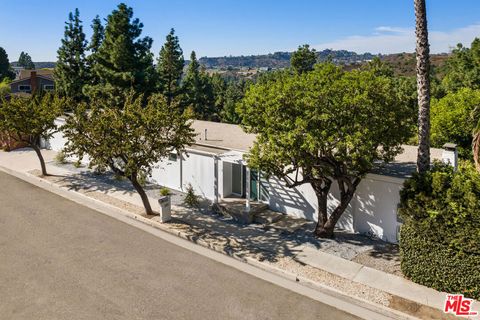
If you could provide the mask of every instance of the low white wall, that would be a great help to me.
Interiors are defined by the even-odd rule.
[[[400,200],[399,193],[402,187],[403,179],[370,174],[362,180],[358,187],[354,197],[336,226],[349,231],[375,235],[382,240],[390,242],[397,242],[397,207]],[[267,188],[269,206],[274,210],[317,222],[317,200],[313,188],[308,184],[293,188],[286,187],[283,181],[272,177],[268,182],[261,181]],[[339,202],[339,194],[337,185],[333,184],[329,199],[329,211],[331,212]]]
[[[177,156],[177,161],[171,161],[167,159],[158,163],[156,163],[152,171],[152,175],[151,177],[154,182],[172,189],[178,190],[182,189],[180,172],[181,168],[181,161],[180,156]]]
[[[213,200],[215,195],[214,189],[215,187],[215,182],[214,169],[215,169],[213,156],[211,156],[189,152],[188,156],[184,155],[184,160],[182,163],[182,185],[184,189],[189,184],[191,184],[196,193],[207,199]]]
[[[47,141],[42,140],[41,143],[41,147],[48,149],[50,149],[56,151],[61,151],[64,147],[66,143],[66,139],[64,137],[62,131],[58,131],[52,134],[54,135]],[[55,125],[59,128],[63,125],[65,124],[65,120],[61,118],[57,118],[55,121]]]

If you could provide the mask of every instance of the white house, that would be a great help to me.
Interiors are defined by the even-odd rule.
[[[183,154],[172,153],[168,158],[157,164],[152,173],[152,180],[161,185],[181,191],[190,183],[196,193],[214,202],[230,197],[245,198],[248,206],[249,200],[263,202],[269,205],[270,209],[283,213],[316,221],[317,202],[315,194],[310,184],[290,189],[280,180],[273,177],[268,180],[259,176],[258,172],[249,169],[242,157],[249,149],[255,140],[255,135],[245,133],[240,126],[229,124],[196,120],[191,124],[196,133],[196,142]],[[354,232],[369,233],[389,242],[397,242],[398,226],[397,208],[399,201],[399,192],[405,179],[415,170],[417,147],[404,145],[404,152],[396,157],[395,161],[375,170],[364,178],[349,206],[336,226]],[[438,160],[456,158],[451,154],[457,151],[431,148],[431,158]],[[57,133],[45,146],[54,150],[62,150],[65,141],[61,133]],[[333,186],[329,205],[334,205],[338,196],[338,192]],[[57,125],[61,126],[64,120],[57,118]]]

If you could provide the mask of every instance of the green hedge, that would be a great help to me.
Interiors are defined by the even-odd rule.
[[[401,204],[399,212],[404,222],[401,231],[400,243],[401,263],[402,272],[413,281],[443,291],[451,293],[461,293],[469,297],[480,299],[480,175],[476,171],[471,163],[462,163],[457,172],[453,172],[452,168],[441,164],[436,164],[431,171],[423,175],[415,174],[411,179],[407,180],[401,193]]]

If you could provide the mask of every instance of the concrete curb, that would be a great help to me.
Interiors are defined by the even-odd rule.
[[[357,297],[348,295],[338,290],[264,263],[252,258],[239,256],[233,252],[227,252],[219,246],[212,245],[204,240],[177,230],[173,230],[165,225],[130,212],[96,199],[89,197],[84,194],[58,185],[54,183],[25,172],[20,172],[1,166],[0,170],[27,182],[75,202],[86,206],[121,221],[128,223],[124,218],[140,222],[170,235],[176,236],[189,242],[214,251],[219,254],[230,257],[254,267],[286,279],[291,282],[332,296],[343,301],[347,300],[350,304],[372,312],[367,318],[371,320],[374,314],[382,314],[388,318],[405,319],[415,319],[405,312],[412,313],[411,307],[405,307],[405,301],[409,301],[417,305],[424,305],[437,311],[443,307],[443,303],[438,307],[434,306],[436,300],[426,300],[426,304],[411,301],[415,292],[410,291],[411,295],[405,298],[404,294],[400,295],[390,292],[383,284],[382,277],[389,276],[384,284],[392,285],[392,279],[401,278],[331,255],[325,253],[328,263],[318,268],[352,281],[361,283],[401,298],[404,302],[399,308],[395,309],[385,307]],[[405,284],[393,285],[394,289]],[[433,291],[438,294],[434,289],[425,288]],[[191,250],[197,252],[199,250]]]

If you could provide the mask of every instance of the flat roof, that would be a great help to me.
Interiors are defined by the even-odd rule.
[[[248,152],[256,139],[256,135],[247,133],[238,125],[199,120],[193,120],[192,127],[196,133],[195,144],[191,148],[212,153],[219,154],[227,152],[226,150],[232,150],[244,152]],[[388,164],[378,163],[372,171],[372,173],[388,176],[403,178],[409,177],[416,169],[417,153],[418,147],[410,145],[402,145],[403,152],[396,156],[394,160]],[[435,148],[431,148],[431,160],[441,160],[443,149]],[[207,130],[207,139],[205,139],[205,130]],[[219,152],[213,152],[216,147]]]
[[[247,152],[252,147],[257,135],[245,133],[242,128],[238,125],[223,123],[199,120],[194,120],[192,123],[192,127],[196,133],[195,144],[221,148],[232,150]],[[206,140],[205,138],[205,129],[207,134]]]

